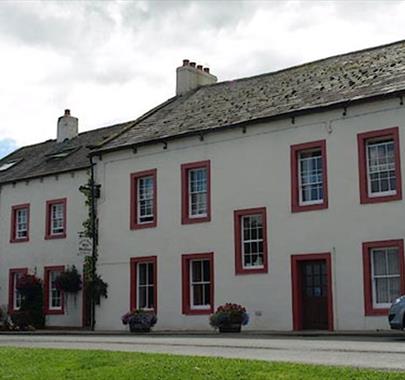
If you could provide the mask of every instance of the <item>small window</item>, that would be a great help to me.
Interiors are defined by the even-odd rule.
[[[131,192],[130,229],[139,229],[143,228],[156,227],[157,223],[157,178],[156,180],[157,169],[145,171],[131,174]]]
[[[315,150],[313,151],[306,151],[299,153],[299,181],[300,205],[306,205],[319,204],[323,202],[323,165],[322,154],[320,150]]]
[[[359,164],[360,190],[360,197],[361,203],[371,203],[402,199],[402,191],[400,161],[399,138],[399,133],[398,128],[387,129],[358,134]]]
[[[18,290],[17,288],[17,284],[20,278],[28,272],[26,268],[21,268],[23,269],[10,269],[9,274],[9,303],[8,307],[10,313],[14,311],[18,311],[21,307],[22,301],[23,299],[21,294]]]
[[[183,314],[211,314],[214,308],[214,299],[213,253],[209,253],[205,254],[198,254],[182,255],[183,281]]]
[[[56,284],[56,280],[60,274],[64,271],[64,266],[54,266],[50,267],[45,267],[44,274],[45,282],[44,286],[45,302],[45,314],[64,314],[64,296],[63,291],[58,288]]]
[[[189,289],[191,296],[191,309],[210,309],[211,305],[211,301],[210,297],[211,291],[210,292],[211,286],[210,261],[206,259],[198,259],[196,260],[190,260],[190,289]]]
[[[294,212],[315,210],[328,208],[327,179],[326,156],[326,144],[325,140],[312,142],[291,146],[291,171],[292,211]]]
[[[25,204],[12,207],[11,223],[12,223],[11,234],[10,242],[24,242],[29,240],[29,204]]]
[[[371,255],[371,261],[373,292],[373,305],[377,308],[389,308],[393,300],[401,295],[401,290],[400,257],[398,247],[393,247],[391,248],[379,248],[371,249],[370,253]]]
[[[3,171],[5,171],[9,169],[15,165],[20,161],[22,160],[14,160],[16,161],[11,161],[0,164],[0,172]]]
[[[148,257],[131,258],[131,309],[157,310],[157,260],[156,256],[152,256]]]
[[[46,154],[45,156],[47,160],[53,160],[53,159],[57,160],[59,159],[60,160],[65,158],[69,156],[76,151],[80,149],[80,147],[72,147],[74,148],[70,148],[61,150]]]
[[[210,221],[210,161],[182,164],[182,223],[185,224],[196,223]]]
[[[267,236],[266,208],[255,208],[255,209],[237,210],[234,213],[235,241],[235,270],[236,274],[263,273],[267,273],[268,269]]]
[[[66,198],[62,199],[47,201],[46,206],[46,234],[45,238],[48,239],[66,238]]]
[[[366,144],[367,154],[368,194],[370,197],[386,195],[392,195],[396,193],[396,176],[395,165],[394,142],[392,139],[382,141],[368,141]]]
[[[365,311],[366,315],[386,315],[393,300],[399,296],[405,294],[405,284],[403,240],[392,240],[390,241],[384,241],[363,243],[364,286],[365,300]]]
[[[208,186],[208,173],[206,168],[200,168],[196,169],[191,169],[188,174],[188,180],[189,202],[189,218],[196,218],[207,217],[207,212]]]

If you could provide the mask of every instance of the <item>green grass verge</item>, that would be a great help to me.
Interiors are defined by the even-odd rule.
[[[124,380],[128,379],[145,380],[165,379],[172,380],[185,380],[238,379],[261,380],[274,379],[291,380],[318,379],[323,380],[370,379],[405,379],[405,373],[371,371],[358,369],[270,362],[200,357],[193,357],[137,353],[95,351],[7,348],[0,348],[0,379],[9,379],[30,380],[89,379],[93,380],[104,379],[111,380],[115,379]]]

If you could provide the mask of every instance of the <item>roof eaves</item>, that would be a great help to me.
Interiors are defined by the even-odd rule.
[[[0,185],[2,185],[20,182],[26,181],[39,178],[52,176],[62,174],[79,171],[86,170],[90,168],[90,162],[89,165],[84,166],[84,165],[78,167],[62,170],[52,171],[30,176],[22,177],[13,179],[5,180],[4,181],[0,180]]]
[[[385,93],[379,93],[361,97],[360,95],[354,98],[341,100],[337,102],[332,102],[314,106],[301,108],[278,114],[251,119],[232,124],[225,125],[223,126],[184,132],[169,136],[143,141],[136,143],[125,144],[108,148],[95,149],[88,154],[92,156],[95,156],[103,154],[137,147],[176,139],[184,137],[200,135],[233,128],[262,123],[268,121],[278,120],[291,117],[300,116],[315,112],[325,112],[332,109],[343,107],[347,107],[351,104],[359,104],[371,101],[399,96],[405,96],[405,88],[403,89]]]

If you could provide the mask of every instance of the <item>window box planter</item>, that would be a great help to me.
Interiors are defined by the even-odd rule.
[[[220,333],[241,333],[241,327],[247,325],[249,321],[249,316],[246,310],[243,306],[236,304],[228,303],[218,307],[215,313],[210,316],[210,325],[216,329],[218,329]]]
[[[129,323],[129,328],[130,332],[135,333],[147,333],[151,331],[151,327],[150,326],[146,326],[141,323],[138,323],[134,321],[133,321]]]
[[[154,311],[138,309],[129,312],[122,316],[121,320],[124,325],[128,325],[130,332],[137,333],[145,333],[150,332],[152,327],[156,324],[157,320],[156,315]]]
[[[242,324],[240,323],[227,323],[219,326],[219,332],[222,333],[240,333]]]

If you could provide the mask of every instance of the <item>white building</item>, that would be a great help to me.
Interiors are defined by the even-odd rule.
[[[240,303],[248,309],[251,319],[248,328],[254,330],[299,330],[303,329],[364,330],[388,328],[387,316],[390,300],[405,292],[405,268],[403,246],[405,205],[402,199],[402,162],[404,155],[400,147],[405,145],[405,112],[402,96],[405,92],[405,41],[326,59],[272,73],[218,84],[208,70],[187,61],[177,71],[177,95],[135,121],[108,130],[112,137],[104,140],[90,152],[95,162],[96,180],[101,186],[101,196],[97,203],[99,220],[99,253],[98,272],[109,285],[109,296],[96,310],[97,329],[124,329],[119,317],[131,308],[154,308],[158,314],[157,330],[209,329],[208,316],[217,306],[226,302]],[[79,208],[68,207],[83,201],[76,188],[85,182],[87,165],[74,179],[70,171],[41,179],[14,178],[10,167],[10,184],[2,185],[0,211],[3,215],[15,205],[31,203],[30,241],[23,244],[8,243],[6,229],[15,224],[13,220],[1,219],[1,302],[5,303],[9,268],[16,268],[80,263],[74,246],[75,238],[51,241],[44,239],[40,223],[47,200],[67,198],[68,233],[80,231],[79,221],[85,218]],[[76,316],[53,323],[78,325]],[[14,159],[12,155],[0,162],[5,164]]]
[[[18,310],[20,305],[20,298],[15,288],[17,277],[22,273],[35,274],[44,281],[46,325],[51,326],[69,326],[80,327],[88,324],[89,311],[86,314],[81,292],[76,296],[65,297],[53,284],[55,278],[62,270],[74,264],[81,274],[83,265],[83,257],[78,256],[78,233],[83,230],[82,224],[88,217],[88,211],[84,205],[85,199],[78,187],[87,184],[89,178],[88,171],[90,164],[88,157],[89,150],[87,146],[92,143],[100,141],[121,130],[121,125],[78,134],[78,120],[71,116],[67,109],[65,115],[58,120],[57,139],[21,148],[0,161],[0,181],[1,185],[0,200],[0,305],[7,305],[10,312]]]

